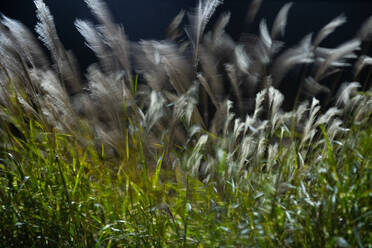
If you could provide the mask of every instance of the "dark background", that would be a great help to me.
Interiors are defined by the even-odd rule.
[[[294,4],[290,11],[285,40],[288,45],[293,45],[308,33],[317,31],[335,17],[343,13],[347,16],[348,22],[341,27],[322,44],[322,46],[335,46],[353,37],[363,21],[372,14],[372,0],[293,0]],[[106,0],[116,22],[123,24],[126,32],[132,41],[143,39],[164,39],[167,26],[181,9],[190,10],[196,5],[197,0]],[[84,45],[84,41],[73,25],[75,18],[94,20],[83,0],[45,0],[54,17],[59,35],[66,48],[73,50],[82,68],[86,68],[90,64],[95,61],[95,57]],[[257,32],[258,24],[262,18],[266,18],[270,28],[278,11],[288,1],[278,0],[264,0],[255,22],[249,27],[244,21],[251,0],[225,0],[223,5],[217,9],[215,16],[225,11],[232,12],[230,23],[227,29],[229,34],[237,40],[242,32]],[[0,12],[7,16],[21,21],[33,30],[36,23],[35,8],[32,0],[0,0]]]

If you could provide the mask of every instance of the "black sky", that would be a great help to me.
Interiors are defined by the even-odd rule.
[[[294,4],[290,12],[289,17],[286,36],[284,40],[288,45],[295,44],[308,33],[317,31],[335,17],[344,13],[348,19],[348,23],[339,28],[322,46],[334,46],[352,38],[363,21],[372,14],[372,0],[293,0]],[[130,39],[134,41],[142,39],[163,39],[165,35],[165,30],[172,19],[182,9],[191,10],[196,4],[197,0],[105,0],[112,12],[116,22],[123,24],[124,28]],[[60,37],[67,49],[72,49],[84,68],[95,60],[89,49],[83,46],[84,41],[73,25],[76,18],[94,20],[83,0],[45,0],[54,17]],[[225,0],[224,5],[218,8],[215,17],[225,11],[229,11],[233,14],[227,30],[236,40],[242,32],[251,31],[256,33],[259,21],[265,17],[270,26],[280,8],[288,1],[278,0],[264,0],[255,22],[249,27],[244,21],[250,2],[249,0]],[[0,0],[0,12],[9,17],[17,19],[33,29],[36,23],[35,8],[32,0]]]

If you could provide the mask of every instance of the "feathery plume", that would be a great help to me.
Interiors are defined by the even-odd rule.
[[[288,2],[290,3],[286,3],[281,9],[275,19],[271,32],[271,39],[275,40],[278,34],[279,34],[282,36],[284,36],[286,24],[287,24],[288,15],[289,11],[293,4],[293,2]]]
[[[192,71],[190,64],[186,60],[185,58],[176,52],[175,47],[173,51],[167,55],[166,54],[162,57],[162,61],[165,70],[169,79],[169,81],[178,94],[184,94],[191,85],[192,81],[192,75],[191,71]],[[164,50],[165,53],[173,46],[167,46]],[[156,47],[161,48],[161,43],[160,46]],[[158,50],[162,51],[161,49]]]
[[[347,67],[351,66],[351,64],[346,62],[344,58],[340,58],[339,60],[331,62],[329,65],[329,68],[334,68]],[[315,63],[313,63],[317,66],[322,66],[326,60],[326,59],[319,57],[317,57]],[[325,75],[328,74],[329,71],[332,71],[330,70],[323,74],[321,78],[325,78],[324,74]]]
[[[275,160],[279,152],[279,144],[274,144],[276,145],[269,145],[268,148],[268,153],[267,164],[270,169],[275,163]]]
[[[368,65],[372,65],[372,58],[368,56],[363,55],[361,56],[360,56],[358,60],[355,64],[354,69],[354,75],[357,76],[358,76],[361,71],[362,71],[364,67]]]
[[[32,74],[34,81],[39,80],[40,82],[40,86],[44,93],[49,95],[56,99],[57,99],[65,103],[65,104],[69,104],[69,97],[66,91],[60,83],[55,74],[51,71],[45,71],[47,72],[39,71],[33,71]]]
[[[246,116],[244,127],[243,135],[246,135],[248,130],[250,129],[251,131],[253,128],[254,123],[255,125],[256,120],[252,118],[252,117],[247,114]]]
[[[334,119],[327,129],[327,133],[329,137],[330,142],[333,142],[337,134],[340,133],[348,132],[350,130],[342,127],[343,122],[339,119]]]
[[[186,120],[187,125],[191,125],[191,119],[194,112],[197,101],[196,97],[198,92],[198,88],[195,83],[187,92],[179,97],[175,100],[173,112],[177,119],[181,119],[184,115]],[[196,128],[196,126],[193,127],[192,130],[199,130],[200,127]],[[192,137],[195,133],[192,131],[190,135],[188,136]]]
[[[370,97],[368,101],[364,104],[360,106],[360,107],[357,111],[357,112],[355,116],[355,120],[357,124],[361,124],[362,122],[367,120],[371,118],[372,114],[372,95],[370,95]]]
[[[192,171],[193,175],[197,175],[198,174],[197,171],[199,170],[200,166],[201,160],[203,157],[203,156],[200,152],[201,150],[206,144],[208,140],[208,135],[205,134],[200,137],[193,150],[190,157],[188,159],[186,163],[186,167]]]
[[[18,95],[17,100],[22,107],[23,111],[25,111],[25,113],[29,114],[37,118],[40,118],[38,113],[37,112],[34,107],[30,106],[32,105],[28,103],[26,99]],[[4,100],[5,98],[1,96],[2,93],[0,92],[0,104],[3,98]]]
[[[274,62],[271,71],[273,78],[273,83],[274,87],[278,87],[280,83],[289,70],[296,64],[309,63],[313,62],[313,55],[311,47],[311,39],[312,35],[310,34],[303,39],[297,47],[289,49],[279,56]]]
[[[346,106],[349,104],[351,97],[352,94],[356,92],[357,89],[361,86],[359,82],[353,82],[349,83],[343,83],[340,88],[337,94],[337,99],[336,103],[338,106],[342,105]]]
[[[24,74],[24,70],[23,65],[21,61],[19,61],[19,54],[17,57],[17,50],[14,46],[14,44],[6,34],[0,32],[0,68],[5,75],[9,82],[14,78],[22,78]]]
[[[206,78],[210,84],[211,86],[211,90],[214,94],[217,100],[221,100],[223,99],[224,89],[222,81],[221,76],[218,71],[218,63],[215,61],[218,61],[217,56],[210,52],[202,46],[200,52],[200,62],[201,68]]]
[[[21,55],[25,57],[28,61],[34,68],[41,67],[47,67],[47,60],[44,53],[31,32],[27,28],[27,27],[20,22],[7,17],[3,16],[1,21],[7,28],[8,26],[9,31],[13,36]]]
[[[223,130],[225,134],[225,131],[227,129],[229,124],[232,119],[233,114],[229,112],[232,106],[231,107],[231,102],[227,100],[226,100],[221,104],[219,105],[217,109],[211,122],[211,132],[216,135],[222,130]]]
[[[256,155],[256,160],[259,161],[261,160],[264,155],[267,145],[267,140],[265,136],[266,135],[260,135],[257,148]]]
[[[113,19],[111,15],[109,10],[108,10],[107,6],[103,1],[99,0],[85,0],[85,2],[100,23],[107,27],[111,32],[114,32],[116,29],[116,27],[113,21]]]
[[[238,118],[236,119],[235,119],[234,123],[233,134],[232,136],[234,141],[236,141],[241,133],[244,129],[244,127],[245,123],[240,121],[240,119]]]
[[[35,5],[36,7],[37,17],[39,21],[36,26],[35,30],[39,35],[39,39],[44,43],[51,53],[53,59],[57,66],[59,74],[70,90],[74,93],[76,93],[80,91],[82,87],[79,71],[78,73],[77,68],[76,62],[71,53],[67,53],[65,49],[60,40],[55,27],[54,20],[53,16],[51,14],[49,9],[42,0],[34,0]]]
[[[217,101],[215,96],[214,95],[214,94],[209,86],[208,82],[206,80],[202,74],[198,74],[197,77],[199,81],[211,99],[213,104],[217,109],[219,105],[219,103]]]
[[[7,80],[7,84],[11,83],[15,86],[15,90],[25,92],[30,98],[35,98],[38,91],[37,84],[31,80],[30,71],[30,63],[33,64],[25,58],[25,54],[23,49],[15,37],[4,29],[0,34],[0,68]]]
[[[243,46],[241,45],[239,45],[235,47],[234,52],[235,57],[238,68],[243,72],[247,74],[248,74],[248,70],[251,63],[251,60],[245,51]]]
[[[271,114],[272,116],[278,113],[281,106],[284,100],[284,96],[280,93],[280,91],[272,87],[269,87],[269,98]]]
[[[149,132],[156,122],[162,117],[164,113],[163,110],[163,106],[165,102],[164,98],[158,93],[154,91],[152,91],[150,97],[150,103],[149,108],[146,114],[145,115],[145,127],[147,131],[148,132]]]
[[[253,0],[249,8],[249,10],[247,14],[246,19],[249,22],[253,22],[253,21],[255,18],[262,4],[263,0]]]
[[[186,28],[186,32],[190,39],[194,48],[193,53],[193,57],[194,69],[196,70],[198,62],[199,50],[200,42],[206,26],[209,21],[215,10],[223,1],[221,0],[199,0],[198,5],[194,13],[188,15],[191,26]]]
[[[337,51],[338,48],[327,48],[317,46],[314,52],[315,56],[323,58],[326,58],[330,56]],[[349,59],[354,59],[358,57],[354,52],[349,53],[345,54],[342,58]]]
[[[57,63],[60,58],[62,59],[64,55],[63,54],[64,49],[62,43],[61,43],[56,30],[53,17],[51,14],[49,9],[42,0],[35,0],[34,2],[37,10],[37,14],[38,22],[35,29],[39,36],[41,40],[51,52],[53,57]]]
[[[228,133],[230,123],[234,118],[235,115],[231,110],[233,106],[233,102],[229,100],[225,101],[226,114],[224,126],[224,134],[227,135]]]
[[[101,120],[105,120],[105,123],[110,127],[119,129],[119,132],[122,133],[121,117],[119,116],[122,114],[124,101],[128,107],[134,105],[130,99],[129,91],[126,86],[123,73],[119,73],[111,74],[108,76],[103,73],[96,65],[93,65],[88,68],[87,78],[89,83],[90,98],[92,99],[92,102],[97,110],[97,118]],[[137,114],[138,110],[133,112]]]
[[[344,67],[348,67],[352,64],[345,62],[349,59],[354,59],[358,57],[354,52],[350,52],[345,54],[338,58],[333,61],[330,62],[329,66],[330,70],[326,70],[323,74],[324,75],[320,75],[318,79],[319,81],[339,71],[340,70],[336,68]],[[330,48],[317,47],[314,53],[316,58],[315,63],[314,63],[317,68],[321,68],[323,66],[327,59],[328,59],[335,54],[339,52],[339,48],[332,49]]]
[[[303,133],[303,137],[301,141],[301,145],[304,145],[307,141],[310,143],[316,133],[316,127],[314,126],[314,122],[316,118],[316,116],[320,109],[319,102],[320,101],[315,98],[313,98],[311,106],[309,111],[309,115],[308,119],[305,124]]]
[[[221,39],[221,37],[224,33],[226,27],[230,20],[231,14],[232,13],[228,12],[220,16],[218,20],[217,21],[214,26],[212,35],[212,39],[216,41],[216,40]]]
[[[311,77],[307,77],[305,80],[303,87],[303,90],[305,94],[311,97],[315,96],[321,93],[330,93],[330,89],[320,84]]]
[[[127,79],[132,82],[130,58],[129,46],[129,42],[125,33],[124,28],[119,25],[115,24],[111,15],[106,5],[103,1],[99,0],[85,0],[86,3],[100,23],[102,25],[99,30],[103,35],[105,39],[106,43],[111,49],[118,61],[125,71]]]
[[[234,66],[230,64],[225,64],[225,69],[228,75],[230,83],[232,84],[233,88],[233,90],[236,96],[239,109],[242,110],[242,101],[241,90],[240,92],[238,81],[237,74],[236,70]]]
[[[313,44],[314,48],[317,48],[322,41],[329,35],[334,32],[336,28],[342,25],[347,21],[346,17],[342,14],[334,19],[329,23],[321,29],[315,38]]]
[[[317,72],[314,80],[318,80],[327,70],[332,63],[350,54],[355,53],[353,52],[360,49],[361,41],[357,39],[356,39],[349,41],[341,45],[336,49],[334,51],[331,55],[327,57],[327,58],[320,67]]]
[[[192,69],[190,63],[179,53],[175,44],[168,41],[164,41],[160,42],[156,41],[141,41],[139,44],[139,50],[135,58],[138,64],[138,68],[137,69],[139,73],[144,74],[145,79],[153,89],[159,91],[167,87],[169,82],[176,91],[178,95],[185,93],[190,86],[192,81]]]
[[[280,117],[280,108],[284,100],[284,96],[276,89],[272,87],[269,87],[269,94],[268,92],[269,100],[269,104],[271,131],[271,133],[272,135],[280,123],[281,118]]]
[[[269,33],[266,20],[264,18],[260,23],[259,27],[260,33],[260,39],[267,50],[270,50],[272,46],[272,39]]]
[[[256,120],[258,120],[259,116],[261,113],[263,109],[263,103],[265,99],[266,93],[266,89],[264,89],[256,94],[255,106],[255,110],[253,115],[253,119]]]
[[[8,90],[5,84],[3,84],[3,76],[1,72],[0,74],[0,105],[5,107],[8,108],[9,108],[9,103],[10,103]]]
[[[238,164],[238,170],[241,170],[247,162],[249,158],[253,155],[254,151],[255,151],[256,145],[254,138],[250,136],[245,136],[243,139],[239,155]]]
[[[308,106],[308,102],[306,101],[301,104],[300,105],[297,109],[295,113],[295,116],[296,124],[300,124],[301,121],[304,117],[304,115],[307,110]]]
[[[372,37],[372,16],[371,16],[362,24],[361,28],[358,31],[356,35],[357,38],[363,41],[368,40],[370,40]]]
[[[136,68],[138,73],[143,75],[147,83],[152,89],[160,92],[164,88],[166,87],[167,75],[164,66],[159,66],[161,61],[161,57],[158,51],[154,48],[154,44],[149,41],[141,41],[138,46],[137,51],[138,49],[137,56],[134,57],[137,63]]]
[[[84,38],[86,42],[86,44],[96,55],[100,61],[101,64],[105,71],[105,72],[109,72],[113,70],[114,65],[112,63],[112,58],[110,58],[111,54],[110,53],[105,46],[104,42],[102,38],[92,23],[88,21],[79,20],[75,20],[75,25],[77,29]]]
[[[330,123],[331,119],[337,116],[341,115],[342,111],[336,107],[331,107],[331,108],[327,110],[327,112],[319,117],[315,124],[315,126],[320,126],[318,125],[326,124]]]
[[[66,91],[60,82],[56,74],[52,71],[45,71],[35,70],[30,74],[33,81],[39,81],[43,96],[39,101],[43,114],[50,123],[56,127],[61,130],[68,131],[72,131],[72,125],[76,119],[76,115],[72,108],[70,103],[70,99]]]
[[[181,35],[181,32],[179,31],[179,27],[183,20],[185,15],[185,11],[183,10],[182,9],[172,21],[169,25],[166,31],[167,33],[166,38],[172,41],[176,41]]]

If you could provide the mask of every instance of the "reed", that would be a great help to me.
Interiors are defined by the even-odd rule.
[[[42,43],[48,48],[50,56],[46,55],[32,32],[19,22],[3,16],[0,25],[0,134],[0,247],[231,247],[242,246],[275,247],[369,247],[372,243],[370,232],[372,220],[371,204],[372,90],[357,80],[360,73],[371,65],[371,58],[360,52],[361,44],[371,38],[371,19],[366,21],[353,39],[335,48],[321,48],[323,40],[347,20],[344,16],[336,17],[315,35],[308,34],[296,46],[288,48],[278,38],[283,37],[292,3],[285,4],[276,17],[271,29],[265,20],[261,21],[258,35],[249,34],[247,41],[234,41],[225,31],[230,13],[223,14],[211,30],[206,30],[207,24],[222,1],[201,0],[194,11],[187,14],[189,24],[183,30],[179,27],[186,15],[182,11],[169,26],[167,40],[130,42],[122,26],[115,23],[105,3],[100,0],[85,0],[99,24],[77,19],[75,25],[97,57],[98,62],[90,66],[85,73],[80,72],[73,54],[65,49],[58,36],[52,15],[43,0],[35,0],[38,20],[36,31]],[[279,87],[290,71],[302,64],[309,68],[298,81],[299,89],[293,109],[285,111],[282,104],[288,96],[279,91]],[[323,85],[332,74],[353,68],[356,82],[343,82],[335,94],[332,85]],[[332,106],[327,108],[317,98],[322,93],[333,94]],[[262,1],[253,1],[248,14],[249,22],[254,19]]]

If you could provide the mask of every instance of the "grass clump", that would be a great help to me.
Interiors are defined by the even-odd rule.
[[[298,46],[282,51],[282,44],[276,40],[283,32],[291,4],[286,4],[279,13],[270,32],[265,21],[261,22],[260,35],[247,42],[235,43],[224,31],[230,14],[223,15],[210,33],[205,33],[206,24],[221,1],[201,1],[189,18],[191,26],[186,28],[186,38],[177,30],[185,12],[177,16],[170,26],[167,41],[142,41],[136,44],[129,42],[122,27],[114,23],[104,3],[97,0],[86,1],[99,23],[98,27],[87,21],[77,20],[76,26],[98,57],[99,63],[90,67],[84,80],[77,68],[73,55],[65,49],[59,39],[49,10],[42,0],[36,0],[38,23],[36,30],[51,53],[52,65],[28,30],[19,22],[3,17],[0,28],[1,136],[0,161],[0,247],[234,247],[238,246],[271,247],[368,247],[372,245],[371,170],[372,130],[371,126],[372,90],[360,91],[361,83],[355,82],[342,84],[332,106],[324,109],[315,96],[321,93],[330,93],[330,89],[320,82],[348,65],[350,58],[355,58],[363,42],[370,38],[370,19],[365,23],[353,40],[333,49],[320,48],[321,41],[346,20],[341,15],[323,28],[313,40],[311,36],[305,37]],[[282,107],[285,97],[277,88],[290,70],[299,63],[312,67],[301,84],[293,110],[285,112]],[[369,57],[361,55],[354,65],[355,79],[369,64]],[[133,69],[139,74],[144,83],[132,76]],[[252,20],[257,9],[249,12]],[[259,1],[254,1],[253,8],[258,7]],[[362,86],[368,90],[368,81]]]

